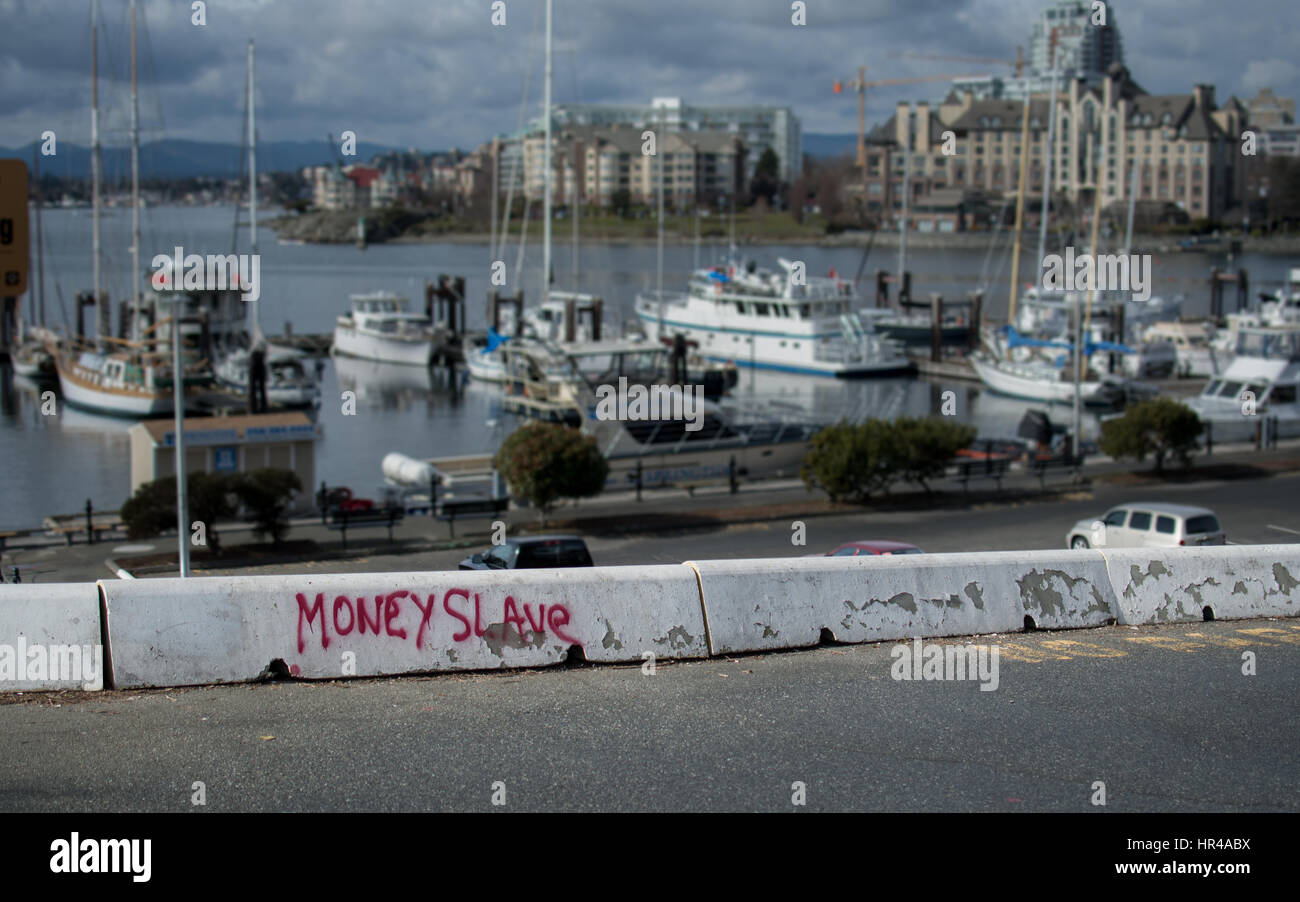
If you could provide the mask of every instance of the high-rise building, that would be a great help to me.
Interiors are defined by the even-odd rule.
[[[954,89],[959,93],[971,93],[976,100],[995,99],[1024,99],[1026,89],[1032,96],[1050,92],[1051,71],[1054,61],[1058,74],[1058,87],[1080,77],[1090,86],[1101,86],[1112,64],[1124,62],[1122,42],[1115,16],[1114,4],[1108,1],[1105,6],[1105,25],[1094,24],[1093,4],[1087,0],[1059,0],[1036,18],[1032,26],[1024,79],[991,77],[954,80]]]

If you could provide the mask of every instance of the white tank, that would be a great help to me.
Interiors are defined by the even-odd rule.
[[[395,452],[385,455],[381,463],[381,470],[384,477],[396,485],[425,487],[429,486],[435,474],[434,467],[428,462],[415,459],[400,453]]]

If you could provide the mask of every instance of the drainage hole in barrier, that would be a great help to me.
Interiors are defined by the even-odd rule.
[[[1035,621],[1030,615],[1025,615],[1023,628],[1025,632],[1034,632],[1037,628]]]
[[[1214,613],[1211,606],[1207,605],[1202,609],[1203,621],[1208,622],[1214,621],[1215,619]]]

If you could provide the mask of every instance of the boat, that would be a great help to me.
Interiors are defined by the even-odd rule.
[[[174,412],[172,369],[164,355],[122,342],[123,349],[104,353],[94,350],[69,347],[56,354],[58,377],[62,396],[68,404],[90,411],[119,416],[150,418],[164,416]],[[206,376],[192,375],[185,379],[187,386],[207,382]]]
[[[1217,349],[1213,343],[1215,332],[1213,325],[1208,323],[1158,322],[1146,328],[1142,336],[1144,343],[1167,343],[1172,346],[1176,356],[1176,374],[1183,377],[1207,377],[1217,375],[1227,367],[1232,358],[1232,351]]]
[[[36,382],[51,382],[57,380],[57,369],[53,355],[48,351],[44,343],[33,339],[29,339],[20,343],[11,354],[11,361],[15,373]]]
[[[304,355],[294,350],[277,350],[267,342],[260,325],[260,299],[249,304],[233,308],[229,316],[216,320],[225,327],[218,334],[219,344],[212,356],[217,359],[214,375],[219,383],[249,398],[251,407],[255,412],[263,400],[249,397],[253,349],[261,349],[265,365],[265,404],[294,408],[316,407],[320,402],[320,392],[315,372],[306,368]],[[255,137],[254,44],[250,37],[248,47],[247,99],[249,114],[248,142],[249,162],[249,232],[250,254],[256,255],[258,250],[257,227],[257,204],[258,200]],[[215,310],[208,310],[202,322],[205,334],[211,334],[214,314],[219,315],[223,307],[240,303],[238,299],[221,297],[221,292],[208,292],[201,297],[209,304],[218,305]],[[248,331],[246,306],[252,308],[252,330]],[[288,322],[285,336],[290,338]]]
[[[1089,339],[1096,341],[1112,340],[1134,344],[1140,342],[1143,331],[1159,322],[1175,320],[1181,317],[1184,299],[1181,295],[1168,298],[1155,295],[1144,301],[1135,299],[1120,292],[1096,291],[1089,318]],[[1020,296],[1014,326],[1023,335],[1052,340],[1069,337],[1071,328],[1070,313],[1074,306],[1083,302],[1084,292],[1047,290],[1032,285]],[[1122,314],[1123,335],[1115,334]]]
[[[320,402],[320,391],[315,375],[304,366],[305,358],[300,355],[282,355],[268,353],[266,361],[266,399],[269,405],[296,408],[316,407]],[[239,350],[226,355],[215,368],[215,376],[218,383],[243,395],[247,395],[249,388],[249,372],[253,353],[248,350]]]
[[[978,351],[969,356],[969,362],[985,386],[993,391],[1013,397],[1051,403],[1073,403],[1075,395],[1075,383],[1068,368],[1042,359],[1011,360],[985,351]],[[1079,382],[1079,396],[1082,404],[1095,406],[1112,406],[1115,402],[1115,396],[1106,382],[1093,378]]]
[[[1233,360],[1223,373],[1212,378],[1199,395],[1184,402],[1209,425],[1212,438],[1215,442],[1252,440],[1261,422],[1266,419],[1273,420],[1277,427],[1276,438],[1288,438],[1300,435],[1300,405],[1296,402],[1300,389],[1300,324],[1285,326],[1266,326],[1244,327],[1239,330]]]
[[[133,214],[131,331],[139,340],[128,341],[111,336],[111,312],[102,293],[100,274],[100,192],[101,148],[98,127],[98,107],[92,109],[92,184],[94,295],[98,308],[98,335],[94,348],[78,341],[57,345],[51,341],[45,346],[54,359],[62,395],[68,404],[97,413],[140,418],[155,417],[175,412],[173,366],[168,362],[162,343],[152,333],[163,324],[174,322],[171,316],[163,318],[155,305],[153,324],[145,329],[142,320],[139,255],[141,240],[139,224],[140,201],[138,168],[133,166],[132,178]],[[181,389],[210,380],[202,362],[191,352],[189,366],[182,359]],[[132,62],[132,93],[131,142],[133,159],[139,152],[138,102],[135,88],[134,56]],[[98,6],[93,6],[92,34],[97,42]],[[92,67],[92,78],[97,86],[97,64]],[[91,95],[98,97],[97,87]]]
[[[409,299],[395,294],[377,292],[350,296],[351,312],[338,317],[334,333],[333,353],[399,364],[428,367],[433,361],[437,334],[430,317],[408,312]]]
[[[671,340],[678,332],[696,344],[701,357],[738,366],[835,377],[881,376],[909,371],[913,366],[897,345],[877,334],[870,318],[863,319],[854,312],[857,299],[851,282],[835,278],[798,275],[793,264],[781,258],[781,274],[754,265],[702,268],[692,275],[687,293],[639,294],[634,308],[648,336],[654,341]]]

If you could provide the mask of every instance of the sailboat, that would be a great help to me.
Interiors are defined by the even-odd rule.
[[[98,312],[98,336],[95,348],[72,342],[57,348],[48,346],[55,361],[61,392],[69,404],[93,411],[122,416],[153,417],[173,412],[173,370],[154,340],[125,341],[111,336],[111,311],[102,290],[100,274],[100,192],[101,148],[98,123],[98,29],[99,5],[97,0],[92,5],[92,131],[94,294]],[[139,111],[135,44],[136,2],[131,0],[131,106],[133,230],[132,259],[132,334],[144,338],[139,319],[140,279]],[[206,381],[200,367],[181,375],[185,385]]]
[[[292,350],[270,349],[261,329],[260,314],[260,301],[253,301],[252,349],[235,346],[250,339],[244,330],[233,329],[219,355],[214,371],[217,382],[244,395],[248,394],[255,350],[263,351],[266,368],[265,377],[266,400],[269,405],[292,407],[313,407],[320,403],[320,391],[315,374],[303,364],[302,355]],[[257,216],[258,190],[257,186],[254,71],[254,41],[250,37],[248,45],[247,84],[249,176],[249,216],[250,254],[257,255]]]

